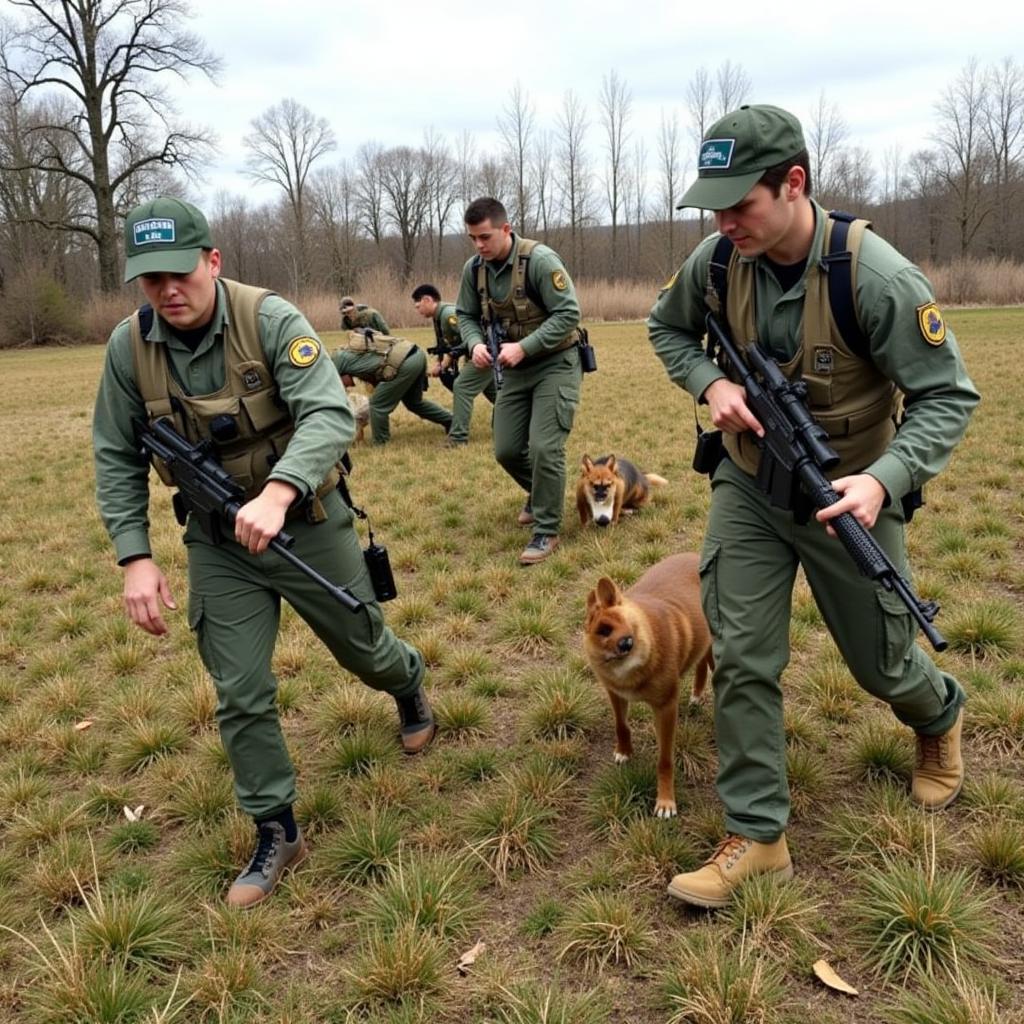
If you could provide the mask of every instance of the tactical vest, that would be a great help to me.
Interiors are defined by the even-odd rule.
[[[372,330],[355,330],[349,333],[348,350],[359,354],[374,353],[383,357],[372,377],[372,383],[388,382],[397,376],[399,368],[416,347],[414,343],[404,339],[382,334]]]
[[[368,306],[364,304],[358,304],[355,308],[355,313],[347,311],[343,314],[343,321],[347,320],[352,322],[352,329],[372,327],[372,312]]]
[[[290,414],[281,400],[260,342],[258,313],[261,302],[272,292],[221,278],[229,319],[224,341],[225,384],[217,391],[204,395],[188,394],[172,368],[164,344],[144,341],[143,320],[152,323],[152,310],[147,305],[134,313],[130,322],[135,379],[150,423],[161,417],[171,417],[177,430],[193,444],[209,440],[221,465],[245,491],[245,500],[252,500],[264,486],[272,467],[283,455],[295,429]],[[218,440],[210,430],[216,417],[230,417],[237,435],[229,440]],[[318,499],[336,486],[338,476],[335,467],[317,490]],[[173,479],[163,460],[153,459],[154,466],[163,483],[173,486]],[[315,509],[312,520],[323,515]]]
[[[827,432],[841,462],[829,475],[834,478],[863,470],[886,450],[894,435],[901,397],[895,385],[870,360],[867,341],[856,318],[856,270],[861,240],[870,223],[841,214],[831,215],[825,223],[821,262],[808,265],[804,278],[806,287],[800,345],[791,359],[778,365],[788,379],[801,379],[806,383],[808,409]],[[709,268],[706,302],[718,314],[724,290],[726,321],[740,350],[757,336],[755,300],[755,262],[740,260],[733,244],[723,236],[716,246]],[[746,472],[756,476],[761,454],[752,432],[725,433],[723,440],[729,457]]]
[[[485,261],[478,256],[475,260],[476,284],[484,323],[497,321],[505,330],[508,340],[518,342],[540,327],[549,314],[540,303],[540,299],[528,281],[528,267],[530,255],[539,242],[519,237],[511,285],[506,299],[500,301],[492,298],[489,293],[487,267]],[[578,341],[575,327],[560,345],[548,351],[561,351],[571,347]]]

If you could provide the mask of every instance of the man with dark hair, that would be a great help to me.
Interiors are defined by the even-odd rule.
[[[454,304],[441,302],[440,292],[432,284],[420,284],[411,294],[416,310],[423,317],[432,320],[435,336],[434,352],[437,358],[429,372],[432,377],[438,378],[453,394],[452,423],[444,443],[448,447],[460,447],[467,444],[474,399],[483,392],[493,405],[496,395],[492,372],[477,367],[469,361],[460,367],[460,359],[467,353],[459,333],[457,312]]]
[[[390,329],[383,317],[376,309],[365,304],[358,303],[350,296],[343,296],[339,303],[339,309],[341,316],[341,326],[343,330],[352,330],[369,328],[385,335],[390,335]]]
[[[565,447],[580,399],[581,371],[578,347],[580,312],[573,283],[558,254],[546,246],[513,234],[504,205],[490,196],[472,201],[465,213],[466,230],[478,253],[464,267],[458,302],[459,330],[475,367],[492,373],[493,361],[484,337],[489,324],[496,326],[502,339],[497,360],[503,372],[503,386],[497,394],[493,419],[494,449],[498,462],[526,493],[526,502],[518,518],[520,524],[532,526],[532,538],[519,557],[520,565],[532,565],[548,557],[556,549],[562,518],[566,478]]]
[[[257,825],[256,853],[226,894],[228,904],[245,908],[266,898],[287,869],[305,857],[306,847],[293,815],[295,775],[279,722],[271,661],[284,597],[322,640],[340,664],[373,688],[392,694],[398,704],[403,748],[412,754],[424,748],[435,732],[423,685],[424,661],[418,650],[397,639],[383,621],[353,525],[353,514],[338,495],[336,466],[354,435],[354,421],[345,394],[308,321],[294,306],[272,293],[220,278],[221,254],[213,245],[205,216],[193,206],[172,198],[158,198],[133,209],[125,222],[126,282],[139,279],[147,304],[113,329],[95,407],[93,429],[98,504],[122,569],[124,606],[131,621],[156,637],[168,633],[163,609],[177,610],[167,579],[153,559],[148,535],[149,465],[136,440],[134,425],[168,417],[191,443],[207,442],[220,464],[247,491],[234,523],[234,539],[215,544],[191,514],[185,528],[189,578],[189,622],[218,695],[217,720],[233,774],[238,803]],[[364,605],[357,614],[342,611],[329,595],[267,547],[287,521],[296,554],[328,578],[349,588]],[[166,484],[173,481],[160,461],[155,467]]]
[[[725,456],[713,470],[711,506],[700,566],[703,606],[713,634],[716,743],[719,755],[717,788],[726,810],[726,837],[703,868],[674,877],[667,892],[681,901],[708,907],[725,906],[739,882],[753,874],[793,875],[785,834],[789,811],[781,674],[788,660],[789,616],[796,569],[801,565],[823,618],[854,678],[917,734],[917,757],[910,794],[917,804],[935,811],[955,800],[964,776],[960,745],[964,690],[915,643],[915,623],[897,596],[861,574],[827,524],[840,513],[851,513],[874,536],[902,575],[909,578],[904,531],[910,496],[946,465],[979,398],[936,303],[930,284],[918,269],[858,220],[828,213],[811,199],[805,142],[799,120],[775,106],[745,106],[713,124],[700,146],[698,177],[680,205],[713,210],[718,232],[701,242],[660,293],[648,321],[650,338],[671,379],[709,407],[712,423],[722,432]],[[840,500],[809,519],[776,507],[756,485],[763,428],[747,405],[744,389],[705,355],[702,342],[707,312],[715,312],[741,349],[756,339],[774,356],[785,376],[804,380],[810,412],[827,431],[841,462],[829,476]]]

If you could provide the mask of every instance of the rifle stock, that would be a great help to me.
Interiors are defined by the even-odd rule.
[[[840,459],[828,443],[828,433],[817,423],[805,405],[805,389],[800,381],[789,381],[774,360],[756,341],[745,348],[746,359],[713,314],[707,313],[708,356],[714,358],[716,349],[725,356],[746,392],[747,404],[766,432],[756,443],[763,449],[756,483],[777,507],[792,508],[797,485],[816,510],[827,508],[841,499],[822,470],[833,469]],[[949,645],[932,623],[939,610],[937,603],[920,599],[867,529],[848,511],[830,520],[830,525],[861,573],[899,596],[935,650],[943,651]]]

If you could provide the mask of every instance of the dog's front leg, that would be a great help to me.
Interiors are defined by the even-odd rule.
[[[615,721],[616,741],[614,749],[614,759],[616,763],[625,763],[632,755],[631,732],[627,721],[628,713],[628,702],[623,698],[609,690],[608,694],[613,710]]]
[[[657,797],[655,805],[655,815],[660,818],[669,818],[675,816],[677,812],[674,787],[674,737],[678,713],[677,698],[673,698],[654,710],[655,727],[658,747],[657,778]]]

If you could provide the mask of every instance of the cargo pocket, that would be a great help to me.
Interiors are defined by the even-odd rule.
[[[558,394],[556,406],[556,418],[559,426],[568,433],[572,428],[579,401],[579,393],[577,388],[567,385],[563,385],[558,387]]]
[[[202,661],[207,670],[214,679],[219,678],[219,662],[216,657],[209,635],[209,626],[204,607],[203,597],[191,591],[189,598],[188,620],[190,628],[196,636],[197,647]]]
[[[717,637],[721,635],[721,619],[719,608],[718,583],[717,578],[718,562],[721,546],[719,541],[706,541],[699,565],[699,572],[703,610],[713,635]]]
[[[914,641],[915,625],[909,611],[903,602],[895,593],[880,587],[876,589],[879,616],[877,657],[879,673],[888,678],[900,678],[904,675],[906,657]]]

